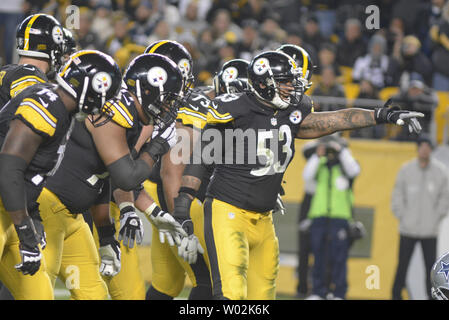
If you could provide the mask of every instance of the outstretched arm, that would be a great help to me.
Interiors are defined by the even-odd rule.
[[[400,125],[407,125],[410,132],[414,132],[419,133],[422,129],[417,119],[425,116],[422,113],[403,110],[396,106],[391,106],[391,100],[388,100],[383,107],[372,110],[368,110],[359,108],[351,108],[330,112],[318,112],[309,114],[303,121],[296,137],[305,139],[318,138],[322,136],[331,134],[338,131],[349,130],[373,126],[378,124],[389,123]]]
[[[297,138],[309,139],[316,138],[334,133],[334,132],[353,129],[362,128],[377,125],[374,115],[374,111],[358,108],[351,108],[349,109],[344,109],[336,111],[326,112],[315,112],[308,115],[304,120],[297,135]]]

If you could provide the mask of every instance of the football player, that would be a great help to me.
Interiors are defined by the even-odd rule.
[[[202,256],[197,257],[179,256],[176,248],[160,241],[153,227],[153,234],[151,246],[152,276],[152,282],[147,294],[148,300],[172,299],[179,295],[184,286],[186,272],[193,285],[189,299],[211,299],[211,287],[208,269]],[[198,132],[205,126],[208,105],[210,100],[199,91],[191,88],[194,79],[192,72],[192,59],[190,53],[180,44],[174,41],[164,40],[152,43],[144,52],[161,54],[175,62],[183,73],[184,85],[184,99],[178,111],[176,124],[177,132],[183,133],[184,140],[180,140],[175,149],[184,143],[191,151]],[[173,212],[174,206],[174,199],[177,195],[184,166],[182,163],[173,163],[169,152],[161,158],[161,160],[152,172],[149,181],[145,181],[145,189],[160,205],[163,210]],[[195,203],[192,209],[192,219],[200,225],[202,220],[202,211],[200,203]],[[200,246],[195,235],[184,225],[189,233],[179,248],[183,248],[187,242]]]
[[[272,220],[271,211],[275,205],[284,173],[294,154],[294,138],[310,139],[330,134],[337,131],[360,128],[388,122],[400,125],[408,125],[411,132],[419,132],[421,128],[417,118],[424,116],[420,113],[386,107],[369,110],[353,108],[330,112],[313,113],[313,103],[310,97],[305,95],[305,79],[301,77],[303,66],[297,66],[294,59],[282,52],[268,51],[255,56],[248,67],[248,78],[252,91],[247,93],[219,96],[211,102],[205,129],[212,128],[217,129],[224,134],[224,129],[229,129],[236,133],[254,133],[257,143],[254,151],[245,137],[237,137],[232,144],[233,150],[237,149],[236,141],[243,141],[245,160],[243,164],[233,163],[227,164],[225,160],[227,150],[223,150],[223,160],[215,160],[213,177],[208,187],[204,208],[204,233],[212,280],[214,299],[275,299],[275,283],[279,265],[279,254],[278,243]],[[182,199],[182,205],[176,206],[174,216],[180,221],[189,219],[188,212],[189,205],[199,187],[205,168],[204,164],[197,165],[191,164],[186,167],[178,199]]]
[[[39,83],[24,90],[5,105],[0,113],[0,177],[0,196],[1,200],[0,229],[0,279],[16,299],[53,299],[53,290],[45,266],[41,266],[42,255],[41,251],[45,246],[45,233],[39,217],[37,199],[46,179],[56,171],[64,155],[64,150],[74,124],[74,116],[98,114],[95,104],[112,97],[117,91],[118,87],[104,87],[95,82],[103,74],[111,75],[119,69],[110,57],[95,51],[84,52],[95,66],[88,71],[74,65],[62,75],[56,78],[58,85]]]
[[[61,64],[61,59],[64,52],[64,39],[63,28],[59,22],[52,16],[44,14],[36,14],[25,18],[17,28],[16,37],[17,46],[16,49],[19,56],[18,64],[12,64],[4,66],[0,68],[0,109],[8,102],[26,88],[35,84],[49,82],[46,74],[59,68]]]
[[[149,175],[154,164],[162,154],[169,150],[171,141],[175,139],[175,130],[170,125],[176,117],[177,104],[182,87],[182,76],[174,63],[161,55],[153,54],[137,56],[130,64],[122,78],[126,88],[122,89],[116,97],[102,104],[102,116],[92,121],[86,121],[76,124],[66,150],[67,155],[61,163],[59,170],[49,179],[38,200],[44,226],[47,231],[48,247],[45,253],[49,273],[53,283],[58,275],[66,282],[75,281],[69,288],[74,299],[107,299],[108,290],[99,273],[108,277],[115,276],[121,268],[119,243],[115,239],[115,228],[109,217],[109,205],[111,197],[111,189],[119,188],[128,191],[136,189]],[[176,238],[179,234],[185,234],[181,226],[167,213],[163,211],[150,199],[144,205],[137,206],[157,228],[156,233],[160,232],[163,236]],[[137,273],[133,279],[128,278],[129,286],[116,288],[118,292],[110,292],[113,298],[144,299],[144,283]],[[141,133],[142,125],[154,124],[164,129],[162,133],[140,148],[140,156],[134,160],[130,153]],[[93,236],[81,213],[89,209],[93,217],[99,239],[99,255],[96,248]],[[75,53],[61,72],[61,76],[74,67],[74,62],[78,60],[78,66],[88,63],[83,55]],[[105,86],[117,86],[121,81],[120,74],[112,76],[105,75],[100,79]],[[137,200],[145,196],[141,192]],[[142,223],[139,218],[136,223]]]
[[[431,275],[431,283],[432,285],[431,292],[433,299],[438,300],[449,300],[449,251],[438,258],[434,264],[431,270],[430,277]]]
[[[230,94],[234,93],[243,92],[249,90],[248,84],[247,73],[249,62],[243,59],[232,59],[223,64],[218,74],[214,77],[213,82],[215,96],[226,93]]]

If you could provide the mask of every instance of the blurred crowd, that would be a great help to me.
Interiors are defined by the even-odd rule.
[[[154,41],[165,39],[175,40],[183,44],[191,53],[194,60],[194,72],[197,86],[210,84],[215,73],[224,62],[236,58],[250,60],[252,56],[263,51],[278,48],[281,44],[289,43],[301,46],[309,52],[315,65],[312,89],[307,93],[316,96],[316,111],[329,111],[346,107],[346,93],[343,86],[349,83],[359,84],[357,98],[367,100],[355,106],[365,107],[373,106],[370,100],[380,100],[379,92],[386,87],[399,87],[399,92],[392,97],[399,105],[425,113],[424,132],[430,133],[435,109],[439,103],[435,91],[449,91],[449,0],[379,0],[375,1],[355,0],[280,0],[276,1],[254,0],[16,0],[0,2],[0,20],[3,25],[2,41],[5,45],[1,53],[3,65],[13,61],[13,37],[6,36],[15,33],[15,26],[27,15],[38,12],[45,12],[53,15],[69,28],[73,28],[81,49],[95,48],[113,56],[122,68],[133,58],[142,53],[147,45]],[[371,13],[365,13],[368,5],[376,5],[379,9],[379,29],[368,29],[366,22]],[[351,136],[365,138],[385,138],[385,128],[377,127],[373,129],[355,131]],[[72,12],[66,8],[72,4],[79,8],[79,24],[74,27],[66,23],[73,20]],[[398,132],[394,139],[403,140],[410,136]],[[342,99],[319,99],[319,97],[337,97]]]

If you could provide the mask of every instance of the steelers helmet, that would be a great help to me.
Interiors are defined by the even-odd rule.
[[[285,53],[295,60],[296,65],[300,69],[301,73],[301,79],[304,83],[305,88],[306,92],[312,85],[311,79],[313,72],[313,68],[314,68],[312,60],[310,56],[304,48],[295,45],[289,44],[285,44],[276,50],[281,51]]]
[[[16,32],[16,48],[19,56],[33,57],[34,58],[48,59],[50,63],[50,70],[56,70],[61,66],[63,53],[64,39],[63,26],[53,17],[46,14],[36,14],[28,16],[19,25]]]
[[[214,82],[215,94],[217,95],[225,93],[233,93],[242,92],[248,89],[248,74],[247,76],[249,62],[245,60],[241,59],[233,59],[223,64],[222,68],[219,72],[214,78]]]
[[[63,29],[64,39],[63,51],[63,55],[70,55],[76,52],[77,50],[77,44],[74,36],[72,32],[68,29],[64,27]]]
[[[170,59],[162,55],[161,54],[143,54],[137,57],[132,61],[124,72],[123,81],[129,91],[134,94],[137,98],[147,116],[161,129],[172,123],[177,118],[178,105],[182,98],[183,82],[183,78],[181,72],[175,63]]]
[[[118,93],[121,86],[121,74],[117,63],[108,55],[96,50],[82,50],[71,55],[69,59],[56,76],[56,82],[77,101],[78,107],[77,119],[81,120],[87,117],[87,115],[100,115],[95,120],[88,118],[95,126],[99,126],[105,123],[111,119],[113,115],[112,110],[103,107],[106,101],[112,98]],[[107,119],[100,123],[98,122],[103,116]]]
[[[248,81],[250,88],[255,94],[259,98],[279,109],[285,109],[290,106],[299,104],[302,98],[305,88],[303,83],[300,79],[300,71],[296,66],[295,61],[285,53],[277,51],[266,51],[254,57],[248,67]],[[282,93],[280,86],[281,82],[290,86],[293,88],[287,93]]]
[[[436,300],[449,300],[449,251],[438,258],[434,264],[431,270],[431,283],[432,287],[431,289],[432,297]]]
[[[146,49],[144,53],[154,53],[162,55],[172,60],[178,67],[181,71],[183,78],[184,84],[183,93],[186,97],[190,91],[189,90],[192,86],[194,81],[194,77],[192,72],[193,68],[193,62],[191,54],[187,50],[183,45],[175,41],[171,40],[161,40],[151,43]]]

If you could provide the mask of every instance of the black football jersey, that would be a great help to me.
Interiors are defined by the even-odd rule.
[[[109,175],[106,167],[96,149],[95,143],[84,122],[76,122],[70,139],[67,145],[64,158],[58,170],[55,175],[49,178],[47,182],[46,187],[58,196],[61,201],[68,209],[71,213],[81,213],[89,209],[102,196],[103,188],[108,185]],[[126,137],[129,148],[132,149],[136,143],[142,128],[139,120],[137,110],[133,99],[129,93],[123,89],[120,100],[112,99],[104,105],[111,108],[114,114],[112,121],[126,129]],[[107,195],[105,198],[110,199]]]
[[[2,145],[9,129],[10,121],[17,119],[21,121],[32,130],[43,138],[43,142],[38,148],[25,173],[27,199],[28,211],[32,211],[30,206],[35,205],[36,200],[39,195],[47,176],[53,174],[64,155],[64,148],[70,133],[71,117],[59,96],[54,90],[55,86],[51,84],[36,84],[24,90],[18,95],[6,104],[0,113],[0,145]]]
[[[262,213],[273,209],[281,186],[283,175],[295,152],[295,138],[304,118],[313,111],[313,103],[310,97],[304,96],[300,104],[283,110],[270,108],[258,101],[252,93],[224,94],[213,100],[209,109],[206,130],[217,128],[221,131],[223,142],[221,159],[213,157],[215,168],[206,195],[212,197],[244,209]],[[203,162],[205,154],[203,146]]]
[[[12,64],[0,67],[0,110],[8,101],[16,96],[27,87],[40,83],[44,83],[48,82],[48,78],[41,70],[36,67],[32,65],[27,64],[23,65]]]
[[[181,105],[178,110],[177,121],[181,123],[185,126],[194,128],[195,129],[201,130],[205,127],[207,119],[208,107],[210,103],[210,99],[206,95],[202,94],[200,90],[194,90],[190,95],[186,102]],[[149,180],[153,182],[158,184],[158,190],[162,190],[162,181],[160,175],[161,164],[160,159],[154,166],[150,175]],[[165,201],[160,200],[162,209],[167,210],[165,206]],[[159,197],[160,199],[164,193],[159,193]]]

